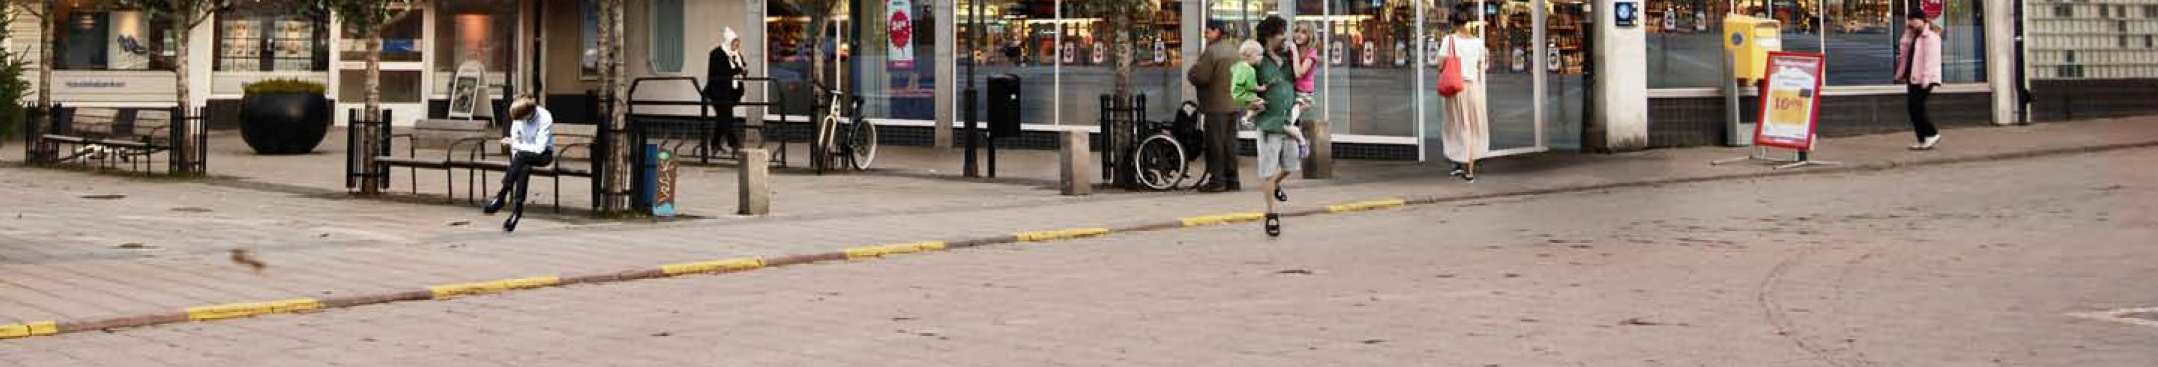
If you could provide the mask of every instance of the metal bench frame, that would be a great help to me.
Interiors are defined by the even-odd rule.
[[[49,164],[70,161],[94,153],[90,149],[102,149],[115,155],[100,158],[101,168],[116,168],[114,158],[128,162],[130,170],[148,173],[153,165],[150,158],[161,153],[167,156],[167,174],[202,173],[206,167],[207,135],[202,129],[202,116],[182,114],[178,107],[167,108],[168,118],[165,125],[151,128],[145,133],[130,131],[124,133],[86,134],[76,131],[76,114],[81,107],[72,108],[56,105],[33,121],[28,156],[32,162]],[[179,142],[192,142],[197,149],[191,154],[182,154]],[[121,122],[117,108],[108,108],[115,111],[114,120],[109,125],[118,126]],[[70,147],[71,155],[62,156],[60,147]],[[66,132],[59,131],[66,125]],[[129,130],[137,130],[133,125]]]

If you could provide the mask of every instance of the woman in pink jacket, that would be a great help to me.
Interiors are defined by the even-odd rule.
[[[1931,20],[1931,15],[1914,2],[1907,14],[1906,29],[1899,42],[1897,62],[1895,77],[1897,82],[1906,84],[1908,89],[1908,112],[1919,142],[1909,148],[1915,150],[1931,150],[1940,140],[1939,132],[1928,116],[1925,104],[1932,91],[1941,84],[1942,50],[1941,28]]]

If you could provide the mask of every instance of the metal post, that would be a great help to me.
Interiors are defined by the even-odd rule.
[[[978,121],[976,112],[978,101],[977,90],[972,86],[973,82],[972,73],[973,66],[969,65],[969,87],[965,90],[964,113],[964,136],[963,176],[968,177],[979,177],[977,162],[977,148],[980,135],[977,125]]]
[[[1114,175],[1120,170],[1116,169],[1119,158],[1123,156],[1120,151],[1114,128],[1112,98],[1109,94],[1099,95],[1098,128],[1100,132],[1101,140],[1100,144],[1101,148],[1102,181],[1107,182],[1114,182]]]
[[[965,133],[965,151],[963,167],[963,176],[968,177],[979,177],[976,162],[976,149],[979,132],[977,126],[978,90],[976,84],[976,67],[981,60],[973,56],[979,52],[984,39],[983,26],[981,22],[982,4],[985,0],[969,0],[970,4],[969,47],[964,48],[968,54],[961,56],[968,58],[966,77],[967,84],[964,103],[966,124]]]

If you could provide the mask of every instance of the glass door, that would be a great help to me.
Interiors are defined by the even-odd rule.
[[[1545,93],[1548,76],[1559,71],[1545,62],[1565,56],[1550,53],[1561,50],[1547,36],[1546,29],[1559,30],[1560,26],[1547,26],[1544,6],[1548,0],[1524,1],[1487,0],[1436,0],[1426,4],[1421,13],[1419,36],[1421,43],[1417,95],[1421,105],[1420,132],[1425,161],[1448,161],[1446,142],[1451,134],[1447,127],[1449,100],[1435,91],[1445,50],[1443,40],[1455,30],[1449,19],[1456,13],[1468,14],[1471,32],[1480,36],[1487,62],[1481,79],[1471,86],[1481,85],[1483,105],[1481,111],[1488,123],[1482,132],[1489,144],[1477,159],[1546,151],[1548,147],[1543,122],[1550,119],[1547,98],[1537,98]],[[1463,65],[1465,74],[1479,65]]]
[[[406,125],[425,117],[428,110],[424,96],[430,95],[427,80],[429,56],[426,50],[431,38],[433,14],[425,6],[415,5],[419,7],[389,25],[381,32],[382,44],[380,55],[379,91],[382,108],[392,112],[395,123]],[[338,24],[341,29],[338,50],[334,55],[335,72],[331,76],[331,87],[335,92],[338,112],[333,113],[341,124],[346,121],[348,109],[363,108],[366,94],[366,40],[358,37],[352,30]]]
[[[1542,96],[1541,119],[1536,140],[1540,148],[1526,151],[1542,151],[1554,146],[1578,149],[1587,103],[1591,95],[1588,85],[1593,79],[1590,74],[1594,71],[1591,37],[1595,18],[1589,11],[1594,2],[1587,0],[1547,0],[1549,12],[1545,15],[1544,52],[1546,58],[1540,94]],[[1495,148],[1498,143],[1495,136],[1494,142]],[[1525,143],[1516,147],[1527,147]]]

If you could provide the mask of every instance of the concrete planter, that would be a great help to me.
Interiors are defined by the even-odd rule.
[[[260,154],[303,154],[312,152],[323,140],[331,124],[331,102],[321,94],[283,93],[247,94],[243,100],[241,115],[241,133],[248,145]]]

